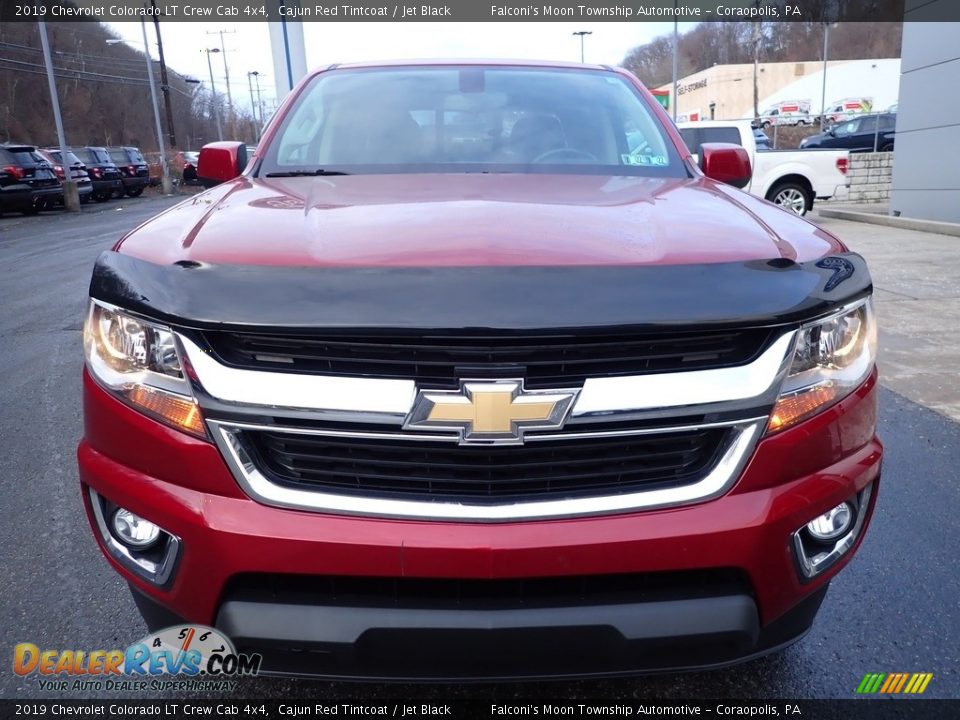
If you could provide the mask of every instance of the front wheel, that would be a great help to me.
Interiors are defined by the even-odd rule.
[[[777,205],[802,217],[812,208],[812,200],[810,192],[804,187],[796,183],[788,182],[776,185],[767,195],[767,199]]]
[[[138,187],[126,191],[126,194],[131,197],[139,197],[143,193],[144,189],[143,187]]]

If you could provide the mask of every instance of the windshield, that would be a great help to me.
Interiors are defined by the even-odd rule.
[[[320,171],[354,173],[431,172],[535,172],[686,177],[679,155],[636,90],[625,78],[607,71],[472,66],[459,68],[388,68],[335,71],[317,76],[296,101],[267,150],[260,174]]]

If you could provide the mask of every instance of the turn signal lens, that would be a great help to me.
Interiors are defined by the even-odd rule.
[[[833,402],[837,396],[837,388],[831,384],[814,388],[808,391],[785,397],[781,396],[776,402],[768,424],[768,432],[774,432],[793,425],[816,412],[821,408]]]
[[[126,395],[127,399],[134,405],[151,414],[180,429],[201,437],[206,436],[202,415],[198,406],[193,399],[177,395],[161,390],[141,385],[136,385]]]

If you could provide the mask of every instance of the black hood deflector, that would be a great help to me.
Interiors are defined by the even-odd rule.
[[[776,325],[813,318],[873,291],[865,259],[851,252],[804,263],[781,259],[728,263],[655,266],[376,267],[372,268],[215,265],[186,261],[162,266],[109,250],[98,258],[91,283],[91,296],[163,323],[201,329],[239,328],[268,330],[397,329],[485,329],[531,331],[542,329],[608,329],[620,327],[682,327]]]

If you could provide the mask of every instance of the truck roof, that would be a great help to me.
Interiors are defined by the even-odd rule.
[[[431,59],[400,59],[381,61],[362,61],[346,63],[336,63],[313,70],[309,75],[313,76],[332,69],[346,68],[415,67],[473,66],[532,67],[578,69],[584,69],[598,71],[620,71],[620,68],[607,65],[587,64],[570,61],[559,61],[528,59],[488,59],[466,58],[435,58]]]

